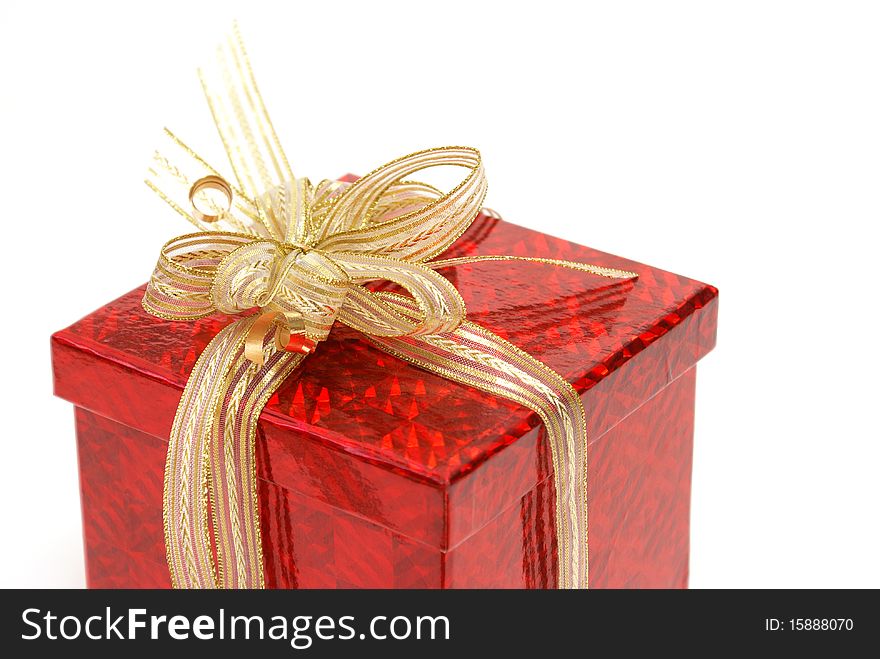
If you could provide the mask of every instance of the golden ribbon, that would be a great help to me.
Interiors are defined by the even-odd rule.
[[[331,330],[336,321],[360,331],[374,346],[438,375],[517,402],[534,410],[545,424],[554,470],[560,588],[588,587],[585,412],[577,392],[558,373],[495,334],[466,320],[465,304],[456,288],[436,270],[461,264],[493,260],[521,260],[571,268],[609,278],[633,278],[635,273],[575,262],[507,256],[482,256],[435,260],[467,229],[481,209],[487,187],[479,152],[469,147],[446,147],[417,152],[392,161],[350,184],[326,180],[313,186],[308,179],[294,177],[269,120],[237,29],[218,51],[219,85],[201,75],[205,93],[238,183],[232,185],[166,129],[166,145],[156,153],[146,183],[200,230],[166,243],[142,301],[147,312],[170,320],[191,320],[217,312],[238,315],[258,307],[260,314],[246,315],[219,332],[199,358],[185,387],[171,431],[165,475],[164,516],[167,557],[174,587],[264,587],[254,445],[258,417],[269,397]],[[407,177],[424,169],[446,165],[463,168],[466,176],[449,193]],[[374,292],[363,285],[376,279],[394,282],[407,294]]]

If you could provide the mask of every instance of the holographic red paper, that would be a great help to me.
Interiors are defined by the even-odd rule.
[[[536,417],[525,408],[414,368],[362,342],[354,332],[339,326],[270,401],[261,417],[258,452],[267,587],[554,587],[556,578],[552,483],[547,452]],[[638,271],[636,282],[615,282],[564,269],[517,262],[483,263],[444,271],[467,301],[469,318],[508,339],[569,379],[581,393],[588,412],[589,438],[590,587],[683,587],[687,581],[689,496],[695,362],[714,346],[718,292],[710,286],[481,215],[444,257],[494,253],[576,260]],[[149,316],[141,308],[138,288],[52,337],[56,393],[76,404],[88,580],[91,587],[159,587],[169,585],[162,533],[162,475],[167,438],[182,388],[198,354],[228,318],[213,317],[190,323],[176,323]]]

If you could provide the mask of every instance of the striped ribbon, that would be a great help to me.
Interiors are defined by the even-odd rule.
[[[150,168],[146,183],[199,230],[165,244],[142,302],[147,312],[171,320],[193,320],[219,311],[235,316],[259,307],[260,315],[244,315],[216,335],[200,356],[185,387],[172,427],[165,471],[164,518],[167,559],[175,588],[262,588],[264,583],[255,456],[256,425],[268,398],[339,322],[358,330],[376,347],[440,376],[522,404],[538,414],[546,428],[554,470],[560,588],[588,586],[587,499],[587,445],[585,413],[576,391],[557,372],[488,330],[466,320],[465,303],[453,285],[437,271],[457,265],[495,260],[519,260],[574,269],[607,278],[634,278],[634,272],[553,259],[490,255],[438,260],[478,216],[487,188],[479,151],[468,147],[447,147],[415,152],[382,166],[351,184],[325,180],[315,185],[293,175],[259,93],[237,28],[217,52],[217,65],[200,78],[235,177],[233,185],[168,130]],[[461,182],[447,193],[409,177],[428,168],[451,165],[465,170]],[[199,195],[198,183],[208,178],[230,192],[227,199]],[[376,279],[398,283],[404,294],[371,291],[363,285]]]

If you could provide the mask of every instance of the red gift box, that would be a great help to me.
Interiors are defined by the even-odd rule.
[[[366,344],[355,331],[337,325],[329,338],[273,396],[259,419],[257,455],[266,587],[279,588],[367,588],[556,587],[557,569],[552,464],[538,417],[526,408],[416,368]],[[688,574],[690,483],[696,362],[715,345],[718,290],[700,282],[561,240],[482,214],[444,257],[486,254],[537,256],[586,262],[638,272],[636,281],[614,281],[562,268],[515,262],[478,263],[443,271],[466,299],[469,318],[529,352],[573,383],[588,410],[589,583],[591,587],[686,587]],[[197,356],[230,318],[216,315],[193,322],[173,322],[150,316],[141,308],[142,288],[128,293],[52,337],[55,393],[75,404],[88,586],[93,587],[169,587],[162,522],[163,469],[169,433],[180,396]]]

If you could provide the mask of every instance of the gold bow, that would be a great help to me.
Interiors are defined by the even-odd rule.
[[[523,260],[571,268],[610,278],[633,278],[636,274],[611,268],[551,259],[496,256],[433,260],[454,243],[480,213],[487,185],[479,152],[469,147],[447,147],[416,152],[388,163],[350,184],[326,180],[316,185],[292,175],[257,88],[237,29],[218,52],[220,86],[202,77],[203,87],[238,183],[235,187],[167,130],[165,147],[156,153],[147,184],[201,230],[169,241],[163,248],[142,304],[149,313],[171,320],[190,320],[218,312],[239,315],[257,308],[261,313],[244,316],[217,334],[197,361],[183,394],[172,429],[166,465],[164,512],[167,558],[175,587],[264,587],[254,451],[257,418],[272,392],[329,333],[337,321],[362,332],[367,340],[391,354],[444,377],[512,400],[537,411],[546,427],[554,468],[560,587],[587,587],[586,424],[582,403],[571,385],[547,366],[487,330],[467,321],[465,304],[456,288],[436,270],[460,264],[491,260]],[[465,176],[449,193],[408,178],[423,169],[448,165],[464,168]],[[378,280],[394,282],[404,293],[376,292],[363,285]],[[220,199],[203,193],[223,191]]]

